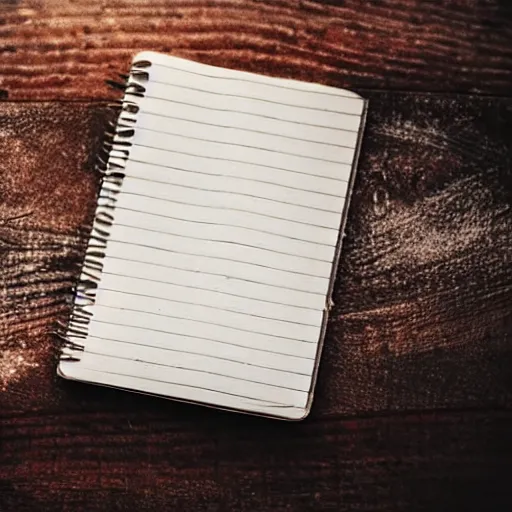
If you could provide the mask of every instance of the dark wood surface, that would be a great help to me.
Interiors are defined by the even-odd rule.
[[[11,99],[99,98],[109,95],[103,84],[105,76],[127,68],[135,51],[149,48],[214,64],[275,75],[328,83],[337,86],[426,91],[474,92],[489,94],[509,94],[512,80],[512,4],[504,0],[449,0],[445,1],[391,0],[370,1],[351,0],[319,2],[304,0],[45,0],[8,0],[4,6],[3,22],[0,28],[2,63],[2,90]]]
[[[512,9],[506,1],[376,2],[222,1],[74,2],[48,1],[0,2],[0,85],[4,99],[0,106],[0,511],[227,510],[255,511],[306,510],[510,510],[512,506],[512,255]],[[370,99],[370,109],[321,369],[312,415],[302,423],[283,423],[62,381],[54,375],[58,345],[51,333],[57,319],[67,318],[69,293],[84,246],[83,230],[91,220],[99,179],[93,170],[93,159],[110,114],[105,100],[116,96],[102,82],[126,70],[131,55],[141,49],[162,50],[216,64],[354,88]]]

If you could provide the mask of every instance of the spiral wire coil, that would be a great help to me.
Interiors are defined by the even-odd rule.
[[[72,291],[72,310],[67,323],[59,323],[55,333],[61,340],[61,361],[80,361],[80,355],[84,350],[89,327],[93,314],[91,308],[95,302],[97,289],[100,281],[110,230],[113,224],[117,197],[121,190],[125,172],[126,163],[130,155],[140,101],[144,98],[146,90],[145,84],[149,78],[148,68],[152,65],[149,61],[135,61],[128,75],[120,75],[124,83],[106,81],[110,86],[124,91],[124,98],[110,105],[118,113],[117,122],[111,121],[105,134],[102,146],[97,156],[94,170],[101,175],[101,184],[94,218],[81,268],[81,276]]]

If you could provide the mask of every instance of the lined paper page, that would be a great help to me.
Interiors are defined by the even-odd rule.
[[[103,269],[81,362],[61,362],[60,373],[67,377],[224,407],[288,418],[300,418],[307,414],[341,222],[345,206],[365,103],[354,93],[319,85],[266,77],[208,66],[146,51],[135,58],[151,61],[145,96],[137,101],[136,127],[108,241]]]

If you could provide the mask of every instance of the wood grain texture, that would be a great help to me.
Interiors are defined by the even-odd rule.
[[[311,421],[293,424],[198,409],[192,414],[188,406],[168,407],[165,402],[125,394],[109,411],[100,408],[37,415],[26,414],[0,420],[4,442],[3,462],[0,466],[0,510],[21,512],[46,511],[172,511],[176,510],[257,512],[262,511],[412,511],[508,511],[512,501],[509,482],[511,449],[508,442],[512,415],[508,413],[483,414],[475,412],[464,415],[445,413],[353,420]],[[107,390],[104,397],[115,402],[116,394]]]
[[[508,99],[455,97],[373,92],[364,146],[348,223],[347,236],[335,292],[335,307],[328,331],[315,402],[310,420],[298,425],[243,416],[64,381],[55,377],[56,340],[49,332],[55,320],[67,316],[66,298],[84,242],[79,229],[91,220],[98,180],[90,157],[97,151],[109,114],[106,105],[83,103],[5,103],[0,106],[1,247],[0,286],[3,307],[0,325],[2,392],[0,396],[0,511],[45,510],[315,510],[473,510],[477,491],[489,495],[488,510],[505,510],[512,500],[503,479],[512,471],[512,454],[506,441],[512,426],[511,327],[512,280],[509,253],[512,243],[511,150],[512,102]],[[459,408],[462,412],[402,413],[408,411]],[[360,418],[360,414],[400,412],[399,416]]]
[[[302,0],[224,0],[217,2],[202,0],[53,0],[23,0],[2,3],[0,14],[0,88],[4,97],[15,99],[63,99],[104,98],[112,95],[104,85],[105,79],[127,71],[132,55],[138,50],[153,49],[221,66],[354,88],[399,89],[437,91],[478,92],[489,94],[510,94],[512,82],[512,7],[509,2],[494,0],[433,1],[403,0],[317,2]]]
[[[0,102],[0,512],[79,511],[300,511],[304,510],[369,511],[507,511],[511,509],[512,349],[512,138],[512,57],[512,9],[509,2],[496,0],[297,1],[187,0],[0,0],[0,97],[16,100],[75,100],[66,102]],[[144,49],[159,50],[218,65],[354,88],[408,90],[416,93],[370,92],[370,112],[335,293],[335,306],[329,327],[312,416],[300,425],[227,413],[58,379],[55,372],[58,344],[51,332],[56,320],[66,318],[70,290],[84,246],[83,227],[91,221],[99,181],[92,165],[110,114],[104,103],[77,101],[115,97],[103,81],[125,71],[134,52]],[[418,91],[459,92],[465,95],[417,94]],[[488,94],[495,98],[468,96],[468,92]]]
[[[91,221],[99,179],[93,171],[93,164],[108,118],[105,107],[81,104],[70,106],[58,104],[13,104],[5,103],[0,106],[0,369],[0,390],[5,391],[28,374],[37,379],[41,373],[52,371],[43,361],[50,362],[57,346],[49,334],[58,319],[64,320],[68,312],[67,295],[77,277],[85,240],[80,230]],[[39,388],[39,392],[52,393],[48,388]],[[10,393],[1,393],[1,397],[8,397]]]
[[[353,195],[325,347],[316,402],[321,415],[447,407],[512,406],[512,390],[509,369],[512,365],[512,267],[509,260],[512,243],[512,141],[508,135],[512,122],[512,100],[373,93],[361,161]],[[66,317],[70,292],[85,241],[79,230],[90,222],[98,183],[91,159],[97,150],[108,118],[108,108],[102,105],[6,103],[0,109],[4,154],[0,154],[2,243],[0,275],[3,293],[3,310],[0,319],[4,387],[9,386],[19,370],[34,376],[29,364],[54,369],[47,352],[39,352],[39,362],[29,358],[16,366],[18,354],[28,357],[27,332],[31,332],[30,343],[36,343],[37,334],[46,337],[57,319]],[[5,394],[0,404],[14,395]]]
[[[512,141],[509,132],[512,121],[512,104],[511,100],[380,93],[371,95],[367,129],[347,227],[347,235],[333,298],[335,302],[322,364],[319,396],[336,397],[335,402],[330,401],[329,410],[343,412],[512,404],[512,266],[510,261],[512,242]]]

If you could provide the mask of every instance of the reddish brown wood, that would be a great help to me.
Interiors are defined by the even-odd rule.
[[[320,376],[317,404],[320,415],[442,407],[507,406],[512,404],[509,369],[512,359],[511,325],[512,270],[507,257],[512,246],[511,173],[510,169],[512,112],[511,100],[470,98],[436,98],[419,95],[374,93],[353,197]],[[53,378],[31,390],[37,371],[52,375],[49,332],[57,319],[67,317],[66,296],[76,276],[84,239],[79,230],[91,219],[98,177],[93,171],[93,155],[97,152],[108,118],[108,108],[101,105],[8,103],[1,106],[3,142],[0,152],[2,179],[0,214],[3,314],[0,320],[3,353],[0,377],[3,387],[26,389],[29,396],[52,395]],[[0,400],[17,408],[17,395],[6,393]]]
[[[332,412],[474,406],[512,405],[512,267],[509,260],[512,243],[512,140],[508,134],[512,123],[512,102],[508,100],[382,93],[371,95],[367,129],[347,227],[347,236],[333,298],[335,302],[322,365],[319,397],[325,397]]]
[[[33,393],[52,394],[52,389],[42,384],[53,371],[51,362],[56,344],[49,334],[58,319],[64,320],[67,312],[66,296],[77,277],[77,265],[81,260],[84,238],[79,232],[91,221],[99,178],[94,171],[94,160],[108,118],[104,106],[83,104],[35,103],[2,103],[0,109],[0,377],[0,408],[9,397],[19,404],[19,396],[14,389],[30,374],[30,387],[39,382]]]
[[[66,300],[84,247],[84,229],[91,220],[98,183],[92,163],[110,114],[103,102],[0,102],[0,512],[150,510],[239,511],[366,510],[410,511],[415,510],[511,510],[512,346],[512,173],[512,102],[507,98],[368,91],[370,110],[326,342],[312,416],[302,424],[281,423],[58,380],[55,371],[58,344],[50,329],[69,312]],[[158,49],[220,65],[359,88],[473,92],[507,96],[512,88],[512,15],[508,2],[382,0],[378,2],[241,1],[165,0],[103,1],[24,0],[0,3],[0,95],[22,100],[104,98],[114,95],[102,83],[117,72],[125,72],[132,54],[139,49]]]
[[[100,399],[103,405],[59,413],[25,414],[0,420],[4,442],[3,462],[0,466],[0,508],[9,512],[62,511],[168,510],[274,512],[313,510],[408,512],[412,510],[507,510],[512,502],[509,480],[511,450],[508,443],[512,418],[511,413],[436,413],[372,419],[315,421],[293,424],[181,406],[137,396],[106,391]]]
[[[510,412],[492,412],[489,407],[511,407],[510,369],[512,361],[511,316],[512,276],[507,254],[512,245],[511,180],[510,168],[512,112],[511,100],[374,93],[351,211],[316,397],[311,418],[301,425],[263,420],[63,381],[55,376],[56,339],[49,332],[55,320],[66,318],[65,300],[84,243],[79,229],[91,219],[98,180],[91,163],[109,116],[105,105],[81,103],[5,103],[0,106],[1,243],[0,276],[2,298],[0,367],[3,391],[0,395],[0,510],[114,510],[180,508],[199,510],[431,510],[448,504],[457,511],[475,500],[473,480],[487,493],[494,492],[512,466],[512,456],[505,442],[512,423]],[[483,412],[449,413],[348,420],[343,416],[366,413],[478,406]],[[493,494],[494,503],[512,503],[509,495]]]
[[[110,95],[103,81],[128,70],[132,55],[138,50],[153,49],[199,60],[207,63],[347,87],[439,91],[465,91],[502,94],[510,94],[512,79],[512,11],[509,2],[489,1],[459,1],[384,0],[377,2],[350,0],[329,3],[289,0],[224,0],[220,2],[201,0],[112,0],[46,0],[42,2],[28,1],[4,3],[0,19],[1,90],[12,99],[104,98]]]

